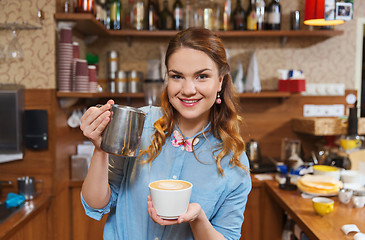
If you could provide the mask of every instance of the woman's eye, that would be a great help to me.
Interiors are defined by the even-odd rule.
[[[183,78],[179,75],[171,75],[170,77],[174,79],[180,79]]]
[[[209,77],[205,74],[199,74],[197,77],[197,79],[205,79]]]

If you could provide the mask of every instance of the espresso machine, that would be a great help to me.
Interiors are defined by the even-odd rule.
[[[276,165],[269,159],[271,158],[264,158],[261,156],[260,149],[258,141],[253,140],[255,139],[250,139],[250,140],[246,145],[246,153],[250,163],[250,168],[252,173],[261,173],[276,172]]]

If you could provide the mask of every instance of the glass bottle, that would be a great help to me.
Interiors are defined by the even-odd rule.
[[[191,0],[186,0],[185,3],[184,20],[184,29],[185,29],[189,28],[193,26],[193,17],[194,11],[193,6],[190,1]]]
[[[203,6],[202,0],[197,0],[194,4],[194,11],[195,9],[193,16],[194,27],[202,27],[204,26],[203,13]]]
[[[176,30],[182,30],[183,28],[183,21],[184,11],[182,3],[180,0],[175,0],[174,4],[173,5],[173,29]]]
[[[123,28],[127,29],[131,29],[132,28],[133,16],[133,8],[134,0],[128,0],[128,3],[124,11],[124,15]]]
[[[256,12],[257,26],[257,30],[264,30],[264,26],[265,10],[265,1],[263,0],[256,0]]]
[[[267,10],[268,12],[267,17],[268,15],[267,28],[269,30],[280,30],[281,28],[281,7],[279,1],[280,0],[272,0],[268,6]]]
[[[358,126],[357,105],[357,101],[354,106],[349,109],[348,123],[347,130],[347,134],[340,137],[339,142],[341,151],[347,153],[347,154],[356,151],[360,150],[362,146],[362,140],[360,136],[358,134]]]
[[[163,9],[160,13],[159,19],[160,21],[160,29],[163,30],[171,30],[172,28],[172,13],[169,11],[168,6],[168,0],[164,0],[163,3]]]
[[[104,23],[105,27],[108,29],[110,29],[110,7],[112,0],[106,0],[106,3],[104,7],[106,15],[106,17]]]
[[[212,0],[205,0],[203,3],[203,27],[210,30],[213,30],[213,16],[214,18],[213,12],[213,8],[214,4]]]
[[[226,0],[224,3],[224,7],[222,23],[222,27],[224,31],[228,31],[232,29],[231,22],[231,0]]]
[[[147,6],[146,17],[146,29],[152,31],[157,30],[158,20],[158,13],[156,8],[156,4],[154,0],[148,0]]]
[[[118,0],[113,0],[110,5],[110,29],[117,30],[121,29],[121,2]]]
[[[257,29],[256,9],[256,0],[250,0],[249,5],[249,6],[247,14],[247,30],[249,30],[256,31]]]
[[[144,28],[144,7],[145,9],[143,0],[137,0],[134,5],[133,8],[133,14],[134,12],[133,21],[133,29],[139,30],[143,30]]]
[[[246,23],[245,18],[246,20],[246,14],[244,10],[241,5],[241,0],[237,0],[235,8],[232,13],[232,21],[233,29],[236,30],[246,30]]]

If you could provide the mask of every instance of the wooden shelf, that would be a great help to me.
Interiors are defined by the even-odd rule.
[[[57,92],[57,97],[61,97],[80,98],[144,98],[144,93],[110,93],[106,92],[98,93],[78,92],[59,92],[61,91]]]
[[[130,37],[171,37],[175,35],[178,31],[159,30],[155,31],[150,31],[144,30],[140,31],[136,30],[129,30],[125,29],[121,30],[110,30],[106,29],[104,25],[97,20],[95,18],[92,14],[84,13],[75,13],[71,14],[67,13],[56,13],[54,16],[56,21],[76,22],[76,25],[74,26],[74,30],[83,35],[111,36]],[[265,30],[263,31],[216,31],[217,35],[223,38],[235,37],[306,37],[332,37],[341,35],[345,32],[337,30],[298,30],[300,31],[283,30],[273,31]]]
[[[144,93],[109,93],[107,92],[103,93],[71,92],[59,92],[61,91],[57,92],[57,97],[63,98],[67,97],[72,98],[144,98]],[[256,93],[242,93],[238,94],[239,98],[287,98],[291,96],[292,94],[288,92],[266,91],[262,91],[264,92]]]

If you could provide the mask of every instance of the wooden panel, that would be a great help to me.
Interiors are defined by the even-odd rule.
[[[315,104],[319,105],[334,104],[343,104],[347,107],[345,96],[302,96],[299,94],[292,94],[289,98],[277,99],[241,99],[241,104],[244,120],[244,124],[241,128],[243,132],[243,137],[245,141],[249,141],[252,138],[259,142],[262,156],[268,156],[280,159],[281,149],[281,140],[284,138],[297,139],[302,140],[305,157],[310,157],[310,152],[316,148],[315,143],[321,138],[293,132],[291,119],[295,118],[299,118],[303,116],[303,108],[304,104]],[[352,93],[357,93],[352,90],[347,90],[345,94]]]
[[[245,216],[241,231],[241,240],[245,239],[250,240],[260,240],[261,238],[261,233],[262,231],[260,222],[261,222],[262,213],[260,208],[261,190],[262,187],[253,187],[249,195],[244,215]]]
[[[74,240],[98,240],[103,239],[103,231],[107,216],[105,216],[99,221],[90,218],[86,215],[83,207],[81,203],[81,196],[80,198],[81,187],[73,187],[71,191],[72,191],[72,235]]]
[[[46,210],[43,210],[22,228],[16,232],[13,236],[8,239],[11,240],[49,240],[50,238],[48,235],[48,230],[47,232],[48,227],[47,214]]]
[[[49,216],[49,221],[53,223],[52,228],[52,232],[53,234],[51,240],[64,240],[71,239],[71,208],[70,199],[71,199],[68,187],[65,187],[63,190],[58,192],[56,197],[53,200],[51,206],[51,213]]]

